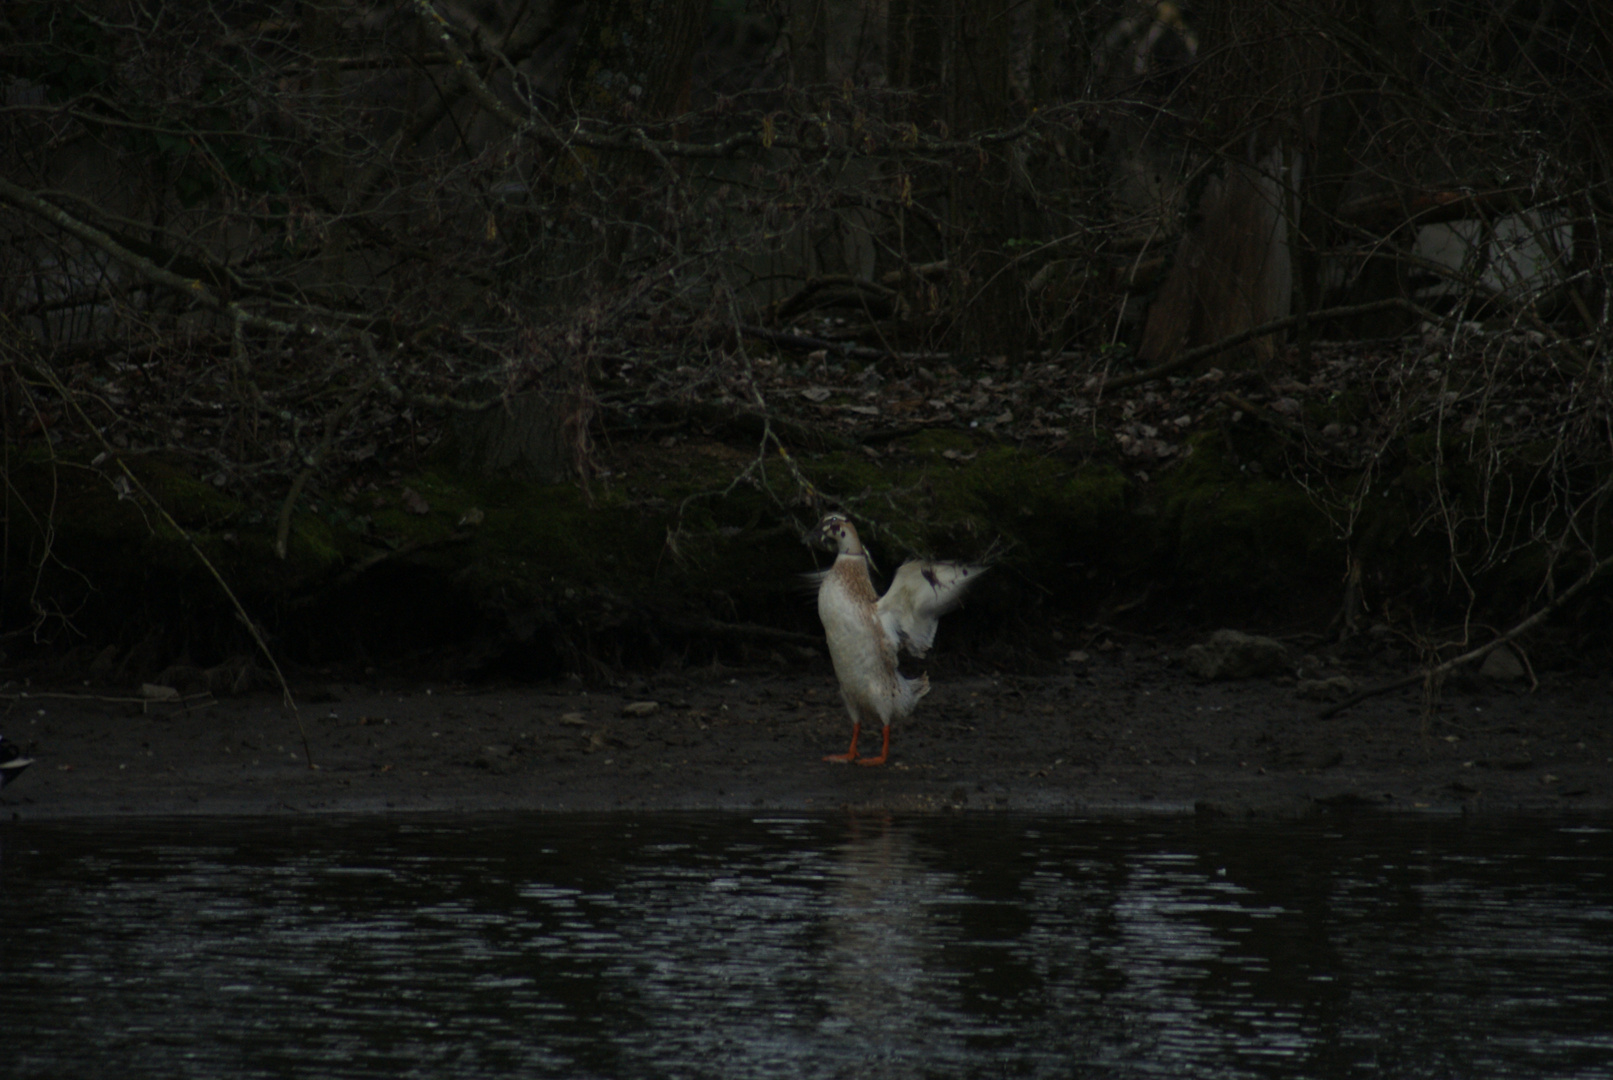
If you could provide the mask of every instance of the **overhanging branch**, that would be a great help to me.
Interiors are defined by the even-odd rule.
[[[105,232],[83,221],[0,176],[0,199],[49,223],[110,256],[148,281],[180,293],[203,305],[245,325],[286,334],[302,332],[343,338],[353,332],[345,328],[333,329],[312,324],[295,324],[253,313],[234,301],[224,299],[199,279],[184,277],[125,247]]]

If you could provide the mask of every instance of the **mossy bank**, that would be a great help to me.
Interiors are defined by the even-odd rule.
[[[888,572],[910,554],[986,560],[996,567],[947,636],[1004,665],[1057,657],[1082,626],[1130,618],[1185,630],[1225,623],[1324,626],[1342,602],[1353,558],[1383,604],[1400,603],[1423,618],[1453,597],[1447,537],[1415,528],[1427,509],[1430,448],[1404,447],[1391,471],[1378,461],[1369,482],[1345,474],[1326,487],[1300,482],[1282,441],[1253,423],[1194,434],[1179,459],[1153,473],[1005,443],[964,429],[933,429],[879,442],[794,454],[690,431],[657,440],[626,440],[600,450],[588,481],[553,485],[465,476],[428,457],[420,467],[330,493],[309,487],[282,522],[283,501],[253,503],[196,478],[183,461],[157,454],[92,462],[37,455],[11,461],[5,587],[6,648],[16,658],[42,655],[128,679],[180,660],[202,667],[251,649],[214,569],[279,652],[294,662],[400,665],[441,675],[547,675],[676,662],[785,660],[816,643],[816,619],[798,576],[821,562],[799,539],[823,509],[839,506],[855,515],[878,565]],[[1518,583],[1495,599],[1517,607],[1543,555],[1524,549],[1491,578]],[[171,527],[141,488],[181,527]]]

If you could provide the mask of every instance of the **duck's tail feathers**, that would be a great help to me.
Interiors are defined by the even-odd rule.
[[[898,673],[897,678],[898,695],[897,712],[903,716],[910,715],[920,699],[924,697],[931,689],[927,673],[919,675],[915,680]]]

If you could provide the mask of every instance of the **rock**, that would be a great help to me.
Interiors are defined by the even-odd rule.
[[[1187,647],[1183,660],[1184,667],[1189,673],[1206,680],[1217,680],[1247,678],[1289,673],[1293,668],[1285,646],[1271,638],[1246,634],[1232,629],[1223,629],[1215,632],[1206,643]]]
[[[1512,648],[1504,645],[1491,651],[1482,662],[1479,673],[1484,677],[1498,681],[1520,681],[1527,677],[1525,668]]]
[[[1297,695],[1303,699],[1321,701],[1333,701],[1342,700],[1354,692],[1354,682],[1347,676],[1339,675],[1327,678],[1301,679],[1297,685]]]
[[[431,505],[425,498],[411,488],[406,486],[400,491],[400,501],[403,507],[407,512],[418,515],[428,515],[431,511]]]
[[[514,747],[506,744],[484,745],[474,760],[475,767],[487,770],[497,774],[505,774],[516,770],[519,764],[516,759]]]
[[[89,664],[88,674],[93,682],[104,683],[112,682],[117,671],[120,649],[117,644],[105,646]]]

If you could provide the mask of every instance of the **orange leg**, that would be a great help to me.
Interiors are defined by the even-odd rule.
[[[823,760],[829,762],[850,762],[857,761],[857,747],[860,734],[860,721],[855,721],[849,750],[844,754],[838,754],[826,755]]]
[[[890,742],[890,725],[883,725],[882,734],[882,749],[878,757],[866,757],[855,760],[861,765],[875,766],[885,764],[888,758]]]

